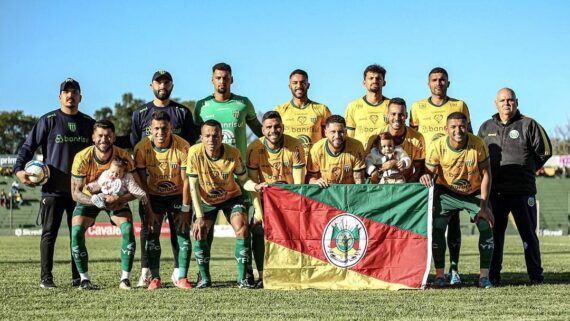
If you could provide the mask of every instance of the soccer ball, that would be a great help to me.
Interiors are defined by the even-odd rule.
[[[28,177],[31,182],[38,185],[42,185],[47,182],[50,176],[50,171],[48,166],[42,162],[33,160],[26,164],[24,170],[28,173]]]

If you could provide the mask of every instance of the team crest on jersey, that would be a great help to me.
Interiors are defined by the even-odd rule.
[[[439,124],[443,118],[443,115],[441,114],[437,114],[434,116],[434,120],[436,120]]]
[[[350,165],[344,165],[344,172],[347,173],[350,171],[351,167]]]
[[[69,130],[73,132],[77,131],[76,130],[76,123],[72,122],[69,122],[68,125]]]
[[[534,206],[536,202],[534,197],[529,197],[527,201],[528,206],[530,207],[534,207]]]
[[[238,119],[240,115],[240,111],[233,111],[233,113],[232,113],[234,118]]]
[[[474,160],[466,160],[465,163],[467,166],[472,166],[474,164]]]
[[[343,213],[332,218],[327,224],[324,230],[322,238],[322,246],[325,256],[330,263],[341,268],[349,268],[356,265],[366,254],[368,242],[368,234],[364,224],[357,216],[347,213]]]
[[[317,122],[317,117],[316,116],[312,116],[310,119],[310,120],[313,124]]]
[[[171,163],[170,164],[170,168],[173,169],[177,169],[179,165],[178,163],[173,162]]]
[[[297,119],[297,120],[300,124],[304,125],[304,122],[305,124],[307,118],[304,116],[299,116]]]
[[[369,120],[370,118],[370,120],[373,124],[377,124],[376,123],[379,117],[377,116],[379,115],[370,115]]]
[[[225,172],[222,172],[221,175],[224,180],[227,180],[229,177],[229,173]]]
[[[212,178],[214,178],[218,177],[220,173],[217,171],[210,171],[206,174]]]
[[[285,167],[289,167],[289,163],[290,164],[288,160],[284,160],[283,162],[283,166]]]
[[[517,139],[520,135],[520,133],[516,130],[514,129],[509,132],[509,137],[513,139]]]

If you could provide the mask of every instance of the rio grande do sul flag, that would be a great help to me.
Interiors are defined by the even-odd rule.
[[[322,189],[315,185],[272,185],[264,191],[264,217],[266,244],[264,278],[264,287],[270,289],[301,289],[306,288],[329,289],[388,289],[392,290],[421,288],[425,287],[431,260],[431,218],[432,190],[418,184],[372,185],[370,184],[357,185],[333,185],[327,189]]]

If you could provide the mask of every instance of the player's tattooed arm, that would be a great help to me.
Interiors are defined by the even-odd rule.
[[[364,182],[364,175],[365,171],[364,170],[360,170],[358,171],[354,171],[353,175],[354,175],[355,184],[363,184]]]
[[[82,190],[85,185],[85,178],[83,177],[76,177],[72,176],[71,181],[71,186],[72,196],[73,200],[79,203],[86,205],[93,205],[89,196],[85,194]]]

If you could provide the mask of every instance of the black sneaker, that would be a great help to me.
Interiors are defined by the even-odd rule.
[[[124,279],[120,281],[119,288],[123,290],[131,290],[132,288],[131,284],[129,279]]]
[[[543,285],[544,283],[544,279],[530,279],[530,284],[533,285]]]
[[[81,279],[79,278],[75,279],[72,279],[71,283],[72,287],[76,288],[80,286],[81,284]]]
[[[79,289],[82,290],[96,290],[97,288],[97,286],[93,284],[90,280],[86,279],[84,280],[82,280]]]
[[[46,289],[53,289],[57,288],[52,278],[46,278],[42,280],[41,279],[40,286],[41,288]]]
[[[264,288],[263,279],[258,279],[257,283],[255,284],[255,288],[259,289],[263,289]]]
[[[254,273],[252,267],[248,267],[246,271],[246,278],[250,284],[254,284],[255,282]]]

